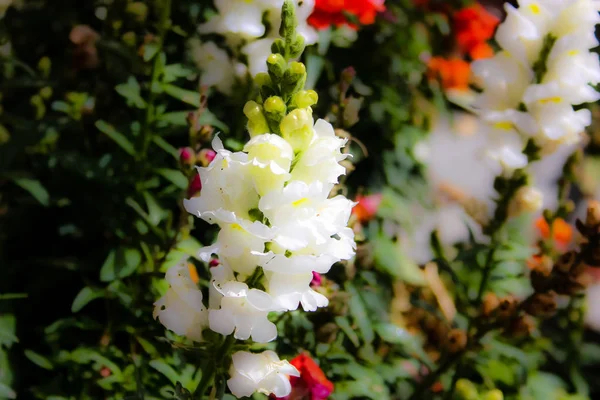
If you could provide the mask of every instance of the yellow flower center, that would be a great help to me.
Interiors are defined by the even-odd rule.
[[[541,10],[539,6],[539,5],[534,3],[534,4],[529,5],[529,8],[533,14],[540,14]]]
[[[555,103],[560,103],[562,100],[562,98],[557,96],[553,97],[552,97],[541,99],[538,101],[542,104]]]
[[[512,127],[512,123],[507,121],[502,121],[504,122],[498,122],[494,124],[494,127],[498,129],[507,130],[511,130],[513,126]]]
[[[297,200],[292,203],[293,208],[294,207],[298,207],[308,202],[308,198],[304,198]]]

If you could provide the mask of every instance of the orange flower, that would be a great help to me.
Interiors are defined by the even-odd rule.
[[[359,28],[348,21],[347,14],[354,16],[363,25],[369,25],[374,23],[377,13],[385,11],[384,0],[316,0],[313,13],[308,18],[309,24],[318,29],[325,29],[331,26],[337,26],[346,25],[355,30]]]
[[[432,57],[429,61],[428,66],[430,78],[438,78],[440,81],[443,88],[446,89],[467,90],[469,84],[471,72],[469,63],[463,60],[457,58],[447,59],[440,57]]]
[[[188,263],[188,269],[190,276],[191,279],[196,285],[199,281],[199,276],[196,268],[194,264],[190,263]]]
[[[493,37],[496,27],[500,21],[497,17],[487,12],[483,6],[477,4],[458,11],[454,14],[453,21],[453,30],[455,34],[456,40],[462,52],[470,55],[472,59],[476,59],[492,55],[487,50],[482,52],[480,46]]]
[[[544,239],[548,239],[552,238],[556,246],[562,249],[566,249],[572,241],[573,234],[573,230],[571,226],[561,218],[558,218],[553,221],[551,229],[546,220],[542,215],[536,220],[535,225],[540,235]]]

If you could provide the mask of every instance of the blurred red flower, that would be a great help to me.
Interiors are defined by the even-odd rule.
[[[470,65],[467,61],[458,58],[446,59],[442,57],[433,57],[429,60],[428,67],[428,75],[430,79],[439,79],[441,85],[444,89],[467,90],[469,84],[471,72]]]
[[[493,55],[493,50],[486,42],[493,37],[496,28],[500,21],[496,16],[490,13],[481,5],[475,4],[455,12],[453,18],[453,29],[455,37],[461,52],[469,54],[473,60],[489,57]]]
[[[383,194],[379,193],[366,196],[358,195],[355,200],[358,204],[353,208],[352,213],[357,217],[360,222],[366,222],[374,218],[376,214],[380,204],[382,200],[382,195]]]
[[[324,400],[328,398],[334,390],[334,386],[332,382],[328,380],[324,373],[312,358],[306,353],[302,353],[290,361],[293,366],[297,368],[300,373],[300,377],[290,377],[290,382],[292,386],[292,391],[288,396],[281,398],[277,400]]]
[[[345,14],[351,14],[363,25],[374,24],[377,13],[385,11],[384,0],[316,0],[314,10],[308,19],[309,24],[318,29],[325,29],[331,26],[336,26],[347,25],[356,30],[358,27],[349,20]]]

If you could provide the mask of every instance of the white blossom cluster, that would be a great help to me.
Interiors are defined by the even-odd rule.
[[[328,299],[310,287],[314,272],[327,273],[334,263],[351,258],[355,251],[354,233],[347,225],[354,203],[341,195],[329,198],[331,190],[345,170],[339,163],[346,156],[340,151],[347,141],[337,137],[331,124],[321,119],[314,123],[311,107],[295,110],[283,118],[281,125],[282,136],[271,134],[254,135],[240,152],[227,151],[217,136],[212,142],[217,155],[207,168],[198,168],[202,186],[201,195],[183,202],[187,211],[220,228],[216,243],[201,250],[200,257],[207,262],[216,254],[220,265],[211,269],[212,277],[208,309],[203,306],[202,294],[191,280],[185,266],[174,267],[166,274],[171,288],[156,304],[155,316],[170,330],[197,341],[202,339],[202,330],[206,327],[223,335],[232,335],[237,339],[266,343],[277,338],[277,328],[268,318],[269,313],[296,310],[300,306],[307,312],[328,305]],[[280,361],[274,353],[253,354],[235,353],[228,387],[235,396],[245,396],[257,391],[274,394],[280,397],[289,393],[289,383],[284,387],[288,375],[295,370],[285,361]]]
[[[190,44],[192,57],[202,72],[201,79],[201,85],[214,86],[222,93],[230,95],[235,79],[244,79],[248,71],[252,77],[261,72],[267,71],[264,61],[271,53],[271,46],[278,35],[278,30],[281,23],[281,10],[284,0],[215,0],[215,6],[218,12],[207,22],[200,25],[199,30],[200,34],[218,34],[225,37],[230,51],[234,55],[233,59],[225,49],[219,47],[213,42],[209,41],[202,43],[198,40],[192,40]],[[311,27],[306,22],[314,7],[314,0],[297,1],[296,14],[298,22],[297,32],[304,37],[306,46],[317,42],[317,32]],[[263,23],[263,16],[266,12],[269,30]],[[238,61],[244,55],[247,59],[247,65]]]
[[[585,128],[591,124],[591,112],[585,109],[575,110],[573,106],[598,100],[600,96],[592,86],[600,82],[600,64],[597,55],[589,51],[599,44],[595,36],[595,26],[600,20],[598,3],[592,0],[519,0],[519,8],[506,4],[507,18],[498,28],[495,38],[502,50],[493,57],[473,63],[473,70],[483,90],[475,104],[481,116],[494,130],[488,155],[499,163],[505,173],[510,174],[513,170],[525,167],[529,161],[523,150],[530,139],[539,149],[542,156],[552,153],[561,147],[578,143]]]

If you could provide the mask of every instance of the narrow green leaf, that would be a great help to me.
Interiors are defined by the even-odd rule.
[[[146,202],[148,210],[148,214],[150,222],[155,226],[159,224],[161,220],[165,217],[166,211],[161,207],[153,196],[148,192],[143,192],[143,196]]]
[[[335,317],[335,322],[346,335],[354,345],[356,347],[360,346],[360,342],[358,337],[356,333],[352,328],[347,318],[348,317],[341,316],[337,316],[339,317]]]
[[[116,130],[113,126],[102,120],[98,120],[95,124],[98,129],[112,139],[116,143],[125,151],[132,156],[135,156],[136,152],[133,144],[121,133]]]
[[[349,309],[352,316],[362,335],[363,340],[367,343],[371,343],[374,338],[374,333],[371,322],[368,316],[367,310],[358,291],[351,282],[346,282],[345,289],[350,294]]]
[[[159,44],[155,42],[151,42],[144,45],[143,59],[147,62],[154,58],[158,52],[160,48]]]
[[[13,178],[13,181],[19,186],[30,193],[36,200],[44,206],[48,206],[50,197],[47,191],[38,180],[29,179],[25,178]]]
[[[171,182],[180,189],[186,189],[188,185],[188,180],[182,172],[178,170],[172,169],[160,168],[162,169],[156,169],[155,172],[162,176]]]
[[[17,394],[9,387],[3,383],[0,382],[0,399],[6,398],[7,399],[15,399],[17,398]]]
[[[149,362],[150,366],[155,369],[167,378],[174,386],[179,379],[177,372],[171,367],[171,366],[160,360],[153,360]]]
[[[14,343],[18,343],[18,339],[15,333],[16,331],[16,321],[15,317],[11,314],[0,315],[0,345],[10,348]]]
[[[381,271],[387,273],[393,277],[414,285],[422,285],[425,283],[423,274],[418,265],[404,254],[398,243],[396,243],[384,235],[380,233],[373,242],[374,246],[374,258],[376,267]]]
[[[183,89],[171,84],[164,84],[162,87],[165,93],[185,103],[193,106],[199,108],[200,106],[200,94],[197,92]]]
[[[179,159],[179,154],[176,148],[171,145],[162,138],[163,137],[157,136],[153,136],[152,141],[159,147],[172,156],[176,159]]]
[[[379,323],[374,325],[374,328],[378,335],[385,341],[392,344],[402,345],[402,350],[409,355],[417,355],[421,361],[425,363],[429,368],[433,368],[433,363],[427,354],[423,350],[422,345],[417,338],[404,329],[390,323]]]
[[[49,370],[53,370],[54,368],[53,364],[45,357],[31,350],[25,350],[24,353],[27,358],[32,362],[42,368]]]
[[[138,81],[131,75],[126,82],[115,86],[115,90],[122,96],[127,100],[128,105],[132,105],[138,108],[143,109],[146,107],[146,103],[143,99],[140,94],[140,87]]]
[[[169,112],[161,115],[159,118],[161,121],[172,125],[181,126],[187,126],[188,124],[187,117],[191,111],[177,111],[175,112]],[[213,126],[226,133],[228,133],[229,129],[227,125],[223,122],[218,119],[212,112],[207,109],[204,109],[197,122],[201,125],[208,125]]]
[[[90,302],[98,298],[103,297],[104,293],[103,290],[95,288],[88,287],[84,287],[77,295],[74,300],[71,307],[71,311],[74,313],[78,312]]]

